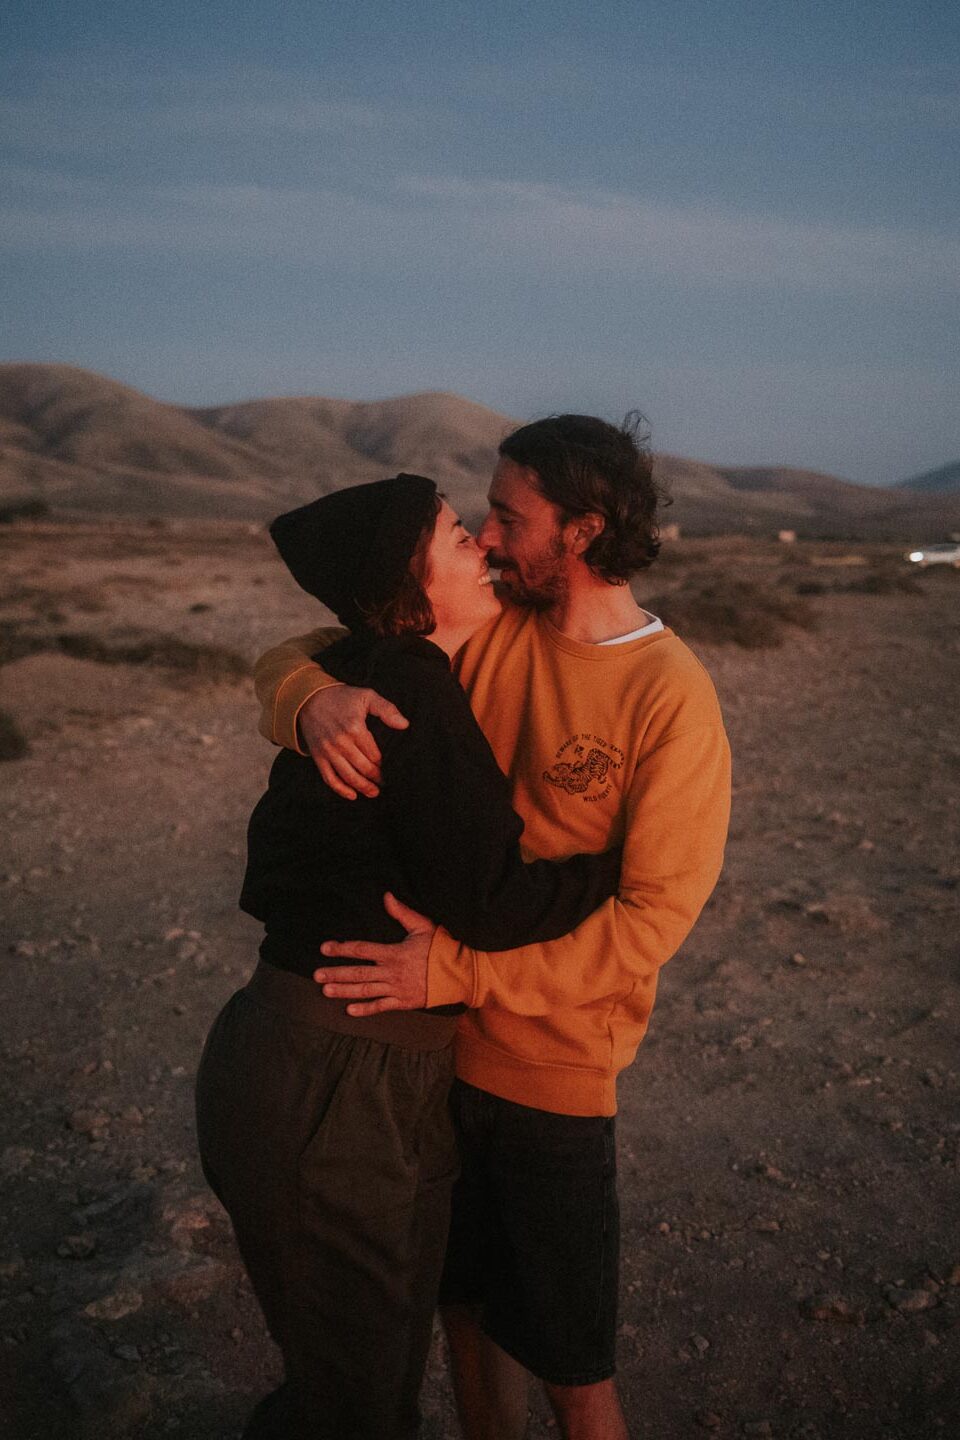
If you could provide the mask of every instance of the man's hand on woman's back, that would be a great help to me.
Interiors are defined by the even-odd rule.
[[[381,752],[367,724],[368,717],[375,716],[392,729],[405,729],[410,723],[393,704],[371,689],[340,684],[317,691],[304,704],[298,713],[297,728],[302,748],[310,753],[326,784],[337,794],[352,801],[360,794],[374,799],[379,793]]]

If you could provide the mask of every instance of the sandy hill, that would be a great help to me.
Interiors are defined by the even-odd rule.
[[[929,492],[960,492],[960,461],[956,461],[897,482],[897,488],[924,493]]]
[[[499,441],[516,421],[451,393],[424,393],[371,402],[321,398],[260,399],[224,406],[191,408],[165,404],[113,380],[67,365],[0,364],[0,512],[31,504],[59,513],[259,520],[326,491],[404,469],[434,475],[467,519],[478,518]],[[782,467],[733,468],[661,454],[657,468],[676,501],[668,516],[689,533],[766,533],[789,527],[803,536],[932,540],[960,527],[960,495],[858,486],[832,476]]]

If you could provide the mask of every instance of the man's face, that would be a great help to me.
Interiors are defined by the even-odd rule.
[[[490,510],[478,534],[478,545],[487,552],[488,565],[499,570],[502,582],[516,603],[542,610],[550,609],[562,601],[568,589],[568,553],[563,537],[558,509],[538,491],[535,472],[502,456],[496,466],[488,495]]]

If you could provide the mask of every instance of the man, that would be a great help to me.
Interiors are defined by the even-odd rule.
[[[519,1440],[527,1422],[523,1370],[542,1379],[565,1440],[626,1440],[627,1430],[613,1381],[618,1243],[614,1142],[617,1073],[633,1060],[653,1006],[657,973],[686,937],[719,875],[729,807],[729,752],[713,687],[698,661],[672,633],[636,605],[626,581],[656,557],[656,489],[649,457],[630,426],[619,429],[593,417],[559,416],[522,427],[502,443],[489,494],[490,511],[478,538],[513,602],[457,656],[459,678],[513,790],[529,850],[548,858],[624,844],[620,892],[566,938],[493,955],[470,951],[424,916],[395,907],[409,934],[399,946],[328,942],[322,951],[376,964],[314,973],[328,996],[348,999],[354,1015],[463,1001],[470,1007],[459,1027],[454,1105],[463,1152],[442,1297],[458,1402],[466,1440]],[[296,726],[328,781],[344,795],[376,795],[378,753],[364,722],[368,712],[399,727],[406,721],[370,691],[318,690],[325,678],[302,654],[317,647],[313,636],[261,660],[258,681],[271,738],[296,745]]]

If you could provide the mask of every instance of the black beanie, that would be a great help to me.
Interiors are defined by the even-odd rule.
[[[436,511],[436,482],[422,476],[402,473],[392,478],[339,490],[277,517],[269,528],[279,554],[299,585],[333,611],[343,625],[355,630],[393,598],[407,570],[423,529]]]

